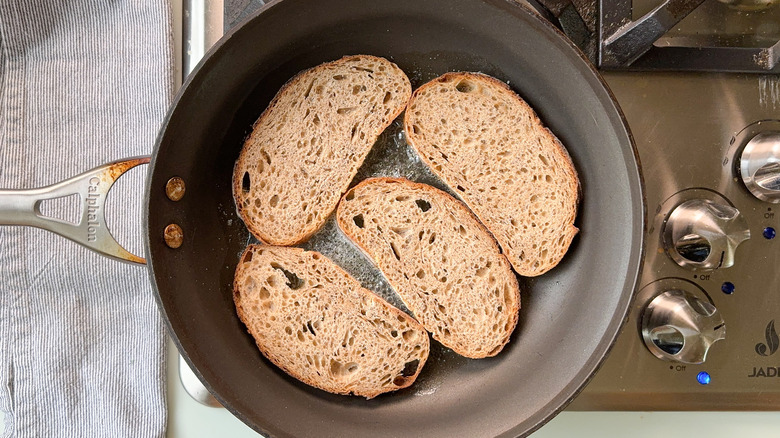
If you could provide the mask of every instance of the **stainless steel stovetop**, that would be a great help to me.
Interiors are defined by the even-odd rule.
[[[736,166],[746,145],[756,133],[780,130],[780,77],[736,74],[668,73],[606,73],[605,77],[622,107],[637,142],[647,189],[648,223],[645,266],[636,298],[624,330],[604,366],[571,407],[577,409],[623,410],[780,410],[780,386],[777,332],[780,328],[780,239],[774,239],[772,229],[780,230],[780,205],[759,200],[746,188]],[[642,319],[651,299],[667,290],[681,290],[715,307],[724,324],[725,338],[714,343],[702,364],[684,363],[669,353],[664,361],[650,352],[641,335]],[[733,266],[714,269],[696,269],[680,266],[669,254],[671,244],[664,243],[664,229],[673,226],[667,221],[675,207],[688,200],[706,200],[738,210],[751,236],[735,248]],[[680,347],[672,335],[664,347],[671,352]],[[691,234],[705,234],[707,225],[700,222],[701,231],[690,229]],[[717,243],[713,242],[712,255],[719,258]],[[710,220],[706,215],[690,219],[703,222]],[[703,357],[684,357],[689,361],[700,361]],[[727,226],[735,227],[735,218]]]
[[[646,258],[639,289],[625,327],[606,363],[569,409],[596,410],[780,410],[780,355],[777,351],[780,326],[780,240],[774,237],[780,226],[780,126],[780,74],[775,73],[659,72],[602,71],[624,112],[637,144],[646,185],[648,220]],[[722,41],[725,48],[749,40],[774,41],[776,51],[780,37],[780,8],[776,7],[760,12],[739,12],[716,1],[705,2],[655,44],[663,48],[684,41],[703,41],[704,49]],[[636,16],[649,9],[648,2],[634,2]],[[678,291],[676,300],[668,291]]]
[[[780,136],[780,75],[777,67],[763,72],[629,71],[625,69],[601,70],[625,114],[637,144],[646,185],[648,216],[646,259],[636,298],[621,336],[600,371],[567,410],[668,411],[780,411],[780,269],[776,268],[780,262],[780,202],[780,188]],[[740,45],[755,45],[780,41],[780,6],[761,12],[736,11],[716,1],[708,0],[655,43],[656,49],[689,45],[687,53],[706,55],[706,47],[721,45],[713,56],[719,57]],[[264,4],[258,0],[225,0],[224,24],[227,29]],[[633,13],[635,20],[662,2],[635,0]],[[776,62],[780,45],[775,44],[769,60]],[[709,58],[704,65],[718,64]]]

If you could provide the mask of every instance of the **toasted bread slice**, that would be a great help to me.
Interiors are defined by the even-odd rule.
[[[248,228],[258,239],[268,244],[291,245],[303,241],[320,228],[333,210],[379,135],[403,110],[411,94],[410,80],[396,65],[382,58],[358,54],[320,65],[297,75],[281,89],[254,125],[253,131],[246,141],[235,166],[233,177],[233,192],[239,214]]]
[[[234,300],[239,318],[247,327],[263,355],[287,373],[305,383],[332,393],[357,395],[372,398],[382,393],[408,387],[416,380],[429,354],[429,336],[419,323],[366,289],[344,271],[320,253],[294,248],[250,244],[240,258],[234,281]]]
[[[337,222],[342,231],[370,256],[417,319],[437,340],[457,353],[470,358],[481,358],[496,355],[508,341],[518,319],[520,296],[517,278],[491,235],[464,205],[444,192],[427,185],[415,183],[404,179],[374,178],[362,182],[346,193],[337,210]]]
[[[569,154],[555,136],[543,125],[530,106],[505,84],[489,76],[472,73],[448,73],[424,85],[414,92],[404,116],[404,127],[408,140],[426,164],[457,193],[495,237],[517,273],[524,276],[542,275],[560,262],[578,231],[574,224],[577,210],[579,181]]]

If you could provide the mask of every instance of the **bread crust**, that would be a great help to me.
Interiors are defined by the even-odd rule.
[[[492,77],[479,73],[457,72],[443,75],[421,86],[413,93],[404,116],[404,128],[408,141],[434,173],[452,188],[496,238],[516,272],[524,276],[539,276],[560,263],[578,230],[574,225],[580,194],[577,173],[569,154],[552,132],[543,125],[531,107],[506,84]],[[499,129],[492,125],[498,116],[517,122],[502,127],[500,136],[495,133]],[[466,141],[457,143],[458,135],[447,136],[449,130],[463,131],[470,142],[467,146]],[[520,173],[518,169],[526,171],[531,165],[548,174]],[[454,162],[456,155],[469,155],[468,162]],[[446,123],[424,124],[422,119],[439,119]],[[475,175],[483,177],[483,181],[468,181]],[[444,108],[444,102],[453,105],[451,112]],[[523,132],[519,135],[508,134],[513,129]],[[554,180],[550,184],[532,177]],[[521,160],[514,155],[518,152],[527,159]],[[446,145],[454,136],[457,144]],[[452,120],[465,113],[464,120]],[[492,145],[501,140],[508,144]],[[497,192],[491,199],[491,189]]]
[[[351,240],[377,265],[404,303],[434,338],[460,355],[471,358],[492,357],[499,353],[508,342],[517,323],[520,306],[520,287],[508,261],[501,253],[495,239],[466,206],[442,191],[431,186],[399,178],[382,177],[366,179],[348,191],[339,203],[336,216],[339,229]],[[417,207],[426,210],[418,215],[434,214],[430,220],[440,226],[431,232],[403,213],[395,214],[378,212],[370,214],[362,201],[364,196],[371,196],[375,190],[384,190],[388,198],[407,198],[400,202],[409,203],[406,209],[417,213],[410,203],[423,201]],[[445,245],[446,255],[452,258],[451,263],[443,261],[434,268],[424,261],[425,255],[415,258],[416,249],[423,252],[424,239],[431,244]],[[433,278],[448,269],[452,278],[443,284],[444,292],[429,291],[425,279]],[[465,259],[471,252],[457,245],[467,245],[478,250],[477,258],[483,259],[473,266]],[[412,237],[408,248],[397,235],[399,228],[406,238]],[[364,220],[362,228],[352,219],[358,213]],[[477,320],[462,321],[458,318],[467,315]],[[447,295],[450,286],[457,291],[451,295]],[[381,247],[389,241],[390,251]],[[375,195],[370,202],[382,201]],[[446,252],[447,245],[452,245],[453,251]],[[439,285],[441,280],[437,279],[432,284]],[[430,242],[433,233],[435,241]],[[497,305],[499,310],[493,313]]]
[[[413,384],[427,361],[430,346],[427,332],[417,321],[359,284],[356,280],[320,253],[297,248],[262,245],[249,245],[241,256],[234,280],[233,297],[237,313],[265,357],[289,375],[311,386],[337,394],[364,396],[369,399],[383,393],[405,388]],[[279,280],[301,282],[292,287],[279,285]],[[417,365],[412,374],[408,367],[414,361]],[[383,363],[385,368],[372,371],[370,367],[379,368]],[[322,308],[312,309],[313,302]],[[276,272],[288,270],[283,276]],[[285,302],[294,304],[285,307]]]
[[[232,189],[238,213],[251,233],[264,243],[279,245],[293,245],[304,241],[322,227],[380,134],[402,113],[411,94],[409,79],[397,65],[383,58],[367,55],[352,55],[308,69],[291,78],[279,91],[255,123],[234,166]],[[336,97],[324,96],[331,90]],[[348,75],[361,75],[356,79]],[[340,109],[333,105],[346,105]]]

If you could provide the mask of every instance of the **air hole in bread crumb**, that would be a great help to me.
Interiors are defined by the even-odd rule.
[[[468,93],[474,90],[474,88],[473,84],[469,81],[465,80],[462,80],[457,83],[455,87],[457,91],[464,93]]]
[[[308,96],[309,96],[314,84],[314,80],[312,80],[307,88],[307,89],[304,94],[304,98],[308,98]]]
[[[429,244],[433,244],[435,242],[436,238],[436,234],[434,233],[432,233],[429,239]]]
[[[303,286],[305,282],[299,277],[295,274],[282,267],[276,263],[271,263],[271,267],[283,273],[287,280],[286,284],[291,290],[295,290],[299,289]],[[269,286],[270,284],[270,277],[269,279]],[[275,286],[271,285],[273,287]]]
[[[348,192],[345,198],[348,201],[350,201],[354,199],[355,195],[354,190],[352,190]]]
[[[269,204],[271,207],[275,207],[278,203],[279,198],[278,195],[274,195],[270,198],[269,203]]]
[[[388,91],[385,95],[383,99],[383,104],[387,104],[391,99],[392,97],[392,93]]]
[[[262,150],[260,152],[263,157],[265,160],[267,164],[271,164],[271,159],[268,153]]]
[[[337,81],[345,79],[347,77],[344,75],[335,75],[334,74],[333,79]]]
[[[511,303],[513,300],[514,302],[513,297],[512,290],[508,284],[505,284],[503,289],[504,295],[504,302],[507,304]]]
[[[363,229],[364,227],[364,219],[362,215],[363,214],[359,214],[353,217],[353,221],[357,227]]]
[[[242,259],[242,263],[247,263],[251,261],[253,256],[253,251],[246,251]]]
[[[415,274],[417,278],[422,279],[424,279],[426,275],[425,271],[423,269],[419,269],[421,270],[418,270],[416,274]]]
[[[392,381],[394,385],[398,386],[402,386],[406,383],[407,379],[401,376],[398,376]]]
[[[458,191],[465,192],[465,190],[462,186],[458,185],[457,184],[456,188]]]
[[[341,115],[347,114],[355,110],[355,107],[346,107],[342,108],[338,108],[337,111],[338,114]]]
[[[390,227],[390,230],[394,233],[404,238],[405,238],[410,234],[412,230],[410,228],[404,227]]]
[[[358,364],[351,362],[346,364],[342,364],[341,362],[334,359],[330,359],[330,372],[332,376],[337,377],[344,377],[358,370]]]
[[[391,241],[390,246],[392,251],[395,257],[399,262],[400,260],[400,256],[397,249],[393,243]]]
[[[405,363],[404,368],[401,373],[401,376],[406,377],[410,377],[416,374],[419,364],[419,359],[416,359],[409,362]]]
[[[261,300],[265,300],[269,299],[271,295],[270,292],[267,288],[263,287],[262,286],[259,292],[259,297]]]
[[[413,125],[412,128],[413,133],[418,134],[420,131],[419,127],[417,125]]]
[[[415,201],[415,202],[422,212],[426,212],[431,208],[431,204],[425,200],[419,199]]]
[[[250,174],[247,172],[245,172],[242,179],[242,192],[245,194],[249,193],[251,185]]]

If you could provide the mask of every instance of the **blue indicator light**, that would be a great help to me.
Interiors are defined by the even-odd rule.
[[[711,377],[708,372],[702,371],[697,374],[697,382],[703,385],[706,385],[710,383]]]
[[[775,238],[776,234],[776,230],[772,227],[766,227],[763,231],[763,237],[769,240]]]
[[[721,287],[722,292],[726,294],[731,294],[735,291],[735,287],[733,283],[729,282],[724,282]]]

